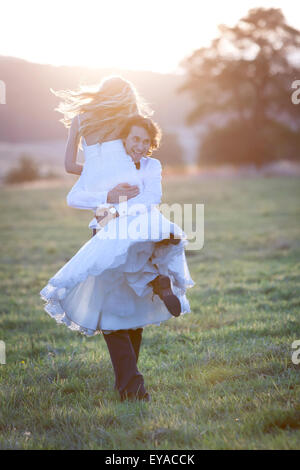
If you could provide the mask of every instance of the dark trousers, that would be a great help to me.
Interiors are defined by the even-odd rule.
[[[108,334],[102,334],[105,340],[109,351],[115,375],[115,388],[119,391],[121,399],[122,400],[128,397],[143,397],[146,393],[143,376],[137,369],[137,365],[142,337],[143,328],[135,330],[130,329],[126,330],[118,330]]]
[[[137,365],[142,337],[143,327],[135,330],[130,329],[124,330],[118,330],[108,334],[103,334],[105,340],[109,351],[115,375],[115,388],[119,391],[122,401],[128,397],[143,397],[146,393],[143,376],[137,369]],[[158,245],[178,244],[180,240],[174,239],[174,235],[170,233],[170,239],[165,239],[155,244]],[[96,235],[97,230],[93,229],[92,237]]]

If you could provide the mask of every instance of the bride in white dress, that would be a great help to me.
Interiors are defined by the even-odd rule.
[[[97,334],[140,329],[149,324],[158,324],[173,317],[171,310],[160,294],[152,287],[159,277],[169,278],[171,291],[180,300],[180,314],[191,312],[185,291],[194,285],[187,266],[184,249],[188,242],[185,234],[178,225],[171,222],[162,215],[156,206],[161,202],[161,164],[157,159],[139,154],[124,134],[124,128],[129,119],[143,111],[138,95],[130,83],[117,76],[103,81],[97,91],[82,93],[79,100],[77,93],[59,92],[66,104],[60,108],[65,116],[65,124],[70,127],[69,142],[76,133],[75,139],[77,146],[81,137],[85,160],[79,179],[68,195],[67,201],[70,206],[82,209],[113,208],[112,215],[101,228],[95,218],[89,226],[100,229],[48,282],[39,294],[46,303],[44,307],[47,313],[57,321],[88,336],[93,336]],[[127,377],[125,385],[120,383],[112,355],[110,351],[116,375],[116,385],[121,395],[137,393],[137,388],[131,384],[141,375],[136,371],[134,380]],[[153,140],[149,139],[148,154],[159,145],[159,138],[152,123],[154,130]],[[142,400],[145,395],[142,383],[138,381],[138,388]],[[98,138],[95,143],[90,143],[90,137],[97,134]],[[180,239],[173,243],[165,243],[171,237]],[[126,202],[115,202],[123,195]],[[77,167],[73,157],[72,170]],[[145,136],[151,134],[146,126]],[[142,121],[153,122],[139,116]]]

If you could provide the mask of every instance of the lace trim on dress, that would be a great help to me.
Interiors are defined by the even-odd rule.
[[[117,267],[126,262],[128,249],[124,249],[124,251],[115,258],[112,264],[108,266],[103,271],[103,267],[97,268],[94,266],[83,273],[75,276],[67,280],[60,279],[56,277],[51,278],[48,283],[40,292],[40,296],[46,303],[44,306],[45,311],[59,324],[64,324],[70,329],[84,334],[87,336],[94,336],[102,332],[99,330],[90,329],[78,324],[69,318],[62,306],[60,301],[64,299],[70,290],[76,285],[86,280],[89,275],[95,276],[99,275],[108,269]],[[182,276],[179,272],[173,273],[170,270],[169,274],[172,279],[174,293],[178,296],[182,306],[182,314],[190,312],[189,303],[185,295],[186,289],[193,287],[195,284],[189,276]],[[188,242],[187,240],[182,240],[178,245],[169,247],[160,247],[153,262],[157,262],[160,257],[160,250],[165,250],[164,263],[169,263],[169,260],[182,252],[183,248]],[[133,328],[138,328],[143,327],[148,323],[134,326]],[[162,322],[153,322],[152,324],[159,324]],[[144,243],[142,241],[135,243]]]

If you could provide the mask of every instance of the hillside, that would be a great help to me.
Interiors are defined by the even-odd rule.
[[[66,138],[66,130],[59,121],[61,115],[53,110],[58,105],[58,100],[50,91],[50,87],[56,90],[69,88],[74,89],[80,84],[96,84],[105,76],[112,74],[118,74],[132,81],[140,92],[151,105],[155,111],[154,118],[164,130],[184,126],[185,117],[191,105],[191,98],[185,94],[177,95],[176,90],[181,84],[184,77],[175,75],[136,71],[127,71],[115,69],[90,69],[79,67],[54,66],[31,63],[20,59],[0,56],[0,79],[6,83],[6,104],[0,106],[0,141],[13,143],[24,142],[57,140]]]

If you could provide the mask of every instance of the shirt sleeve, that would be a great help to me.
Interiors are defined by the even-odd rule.
[[[83,181],[79,178],[68,194],[66,199],[69,206],[80,209],[86,209],[95,210],[100,205],[107,203],[107,197],[108,191],[99,192],[95,192],[87,191],[84,186]]]
[[[127,214],[130,215],[135,215],[137,211],[140,213],[147,211],[153,205],[160,204],[162,196],[162,188],[161,179],[162,167],[160,161],[156,159],[150,157],[150,161],[145,170],[145,174],[143,178],[144,184],[143,191],[138,194],[135,198],[132,198],[127,201],[120,203],[116,206],[120,216]],[[137,205],[137,204],[142,205],[139,207],[133,207]]]

